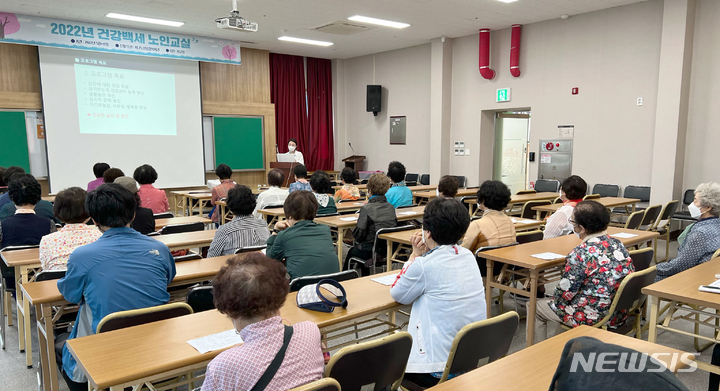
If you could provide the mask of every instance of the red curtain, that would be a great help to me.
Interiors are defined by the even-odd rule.
[[[333,114],[332,103],[332,84],[331,61],[326,59],[310,58],[306,58],[308,90],[307,89],[308,104],[309,130],[307,143],[308,151],[305,155],[306,164],[314,170],[332,170],[334,166]]]
[[[290,138],[295,138],[298,142],[298,150],[303,152],[307,164],[308,148],[308,122],[306,104],[305,75],[303,57],[297,56],[270,53],[271,102],[275,104],[276,117],[277,143],[281,153],[287,152],[287,143]]]

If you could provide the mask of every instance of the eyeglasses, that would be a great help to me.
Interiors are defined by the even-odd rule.
[[[576,222],[572,219],[570,219],[572,218],[568,219],[568,222],[573,225],[576,225]]]

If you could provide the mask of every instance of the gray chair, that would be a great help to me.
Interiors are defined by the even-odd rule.
[[[430,183],[430,175],[428,174],[422,174],[419,179],[420,185],[429,185]]]
[[[663,207],[662,205],[655,205],[648,207],[645,211],[640,227],[641,228],[649,231],[654,229]]]
[[[552,203],[549,201],[530,201],[523,204],[522,210],[520,214],[520,218],[525,219],[535,219],[537,215],[537,212],[531,209],[538,206],[549,205]],[[542,218],[543,213],[541,213]]]
[[[697,221],[696,219],[692,218],[689,212],[688,207],[690,204],[694,202],[694,189],[689,189],[685,191],[683,198],[682,205],[680,210],[673,214],[673,219],[682,221],[693,222]]]
[[[592,189],[592,194],[600,194],[601,197],[619,197],[620,193],[620,186],[611,184],[595,184]]]
[[[331,378],[324,378],[292,389],[288,391],[341,391],[340,384],[335,380]]]
[[[315,284],[324,279],[330,279],[339,282],[351,280],[359,277],[358,271],[351,269],[335,273],[330,274],[315,276],[308,276],[300,277],[293,279],[290,283],[290,292],[294,292],[298,291],[303,287],[307,285]]]
[[[643,248],[643,249],[628,251],[633,263],[636,272],[644,270],[650,267],[654,257],[654,251],[652,247]]]
[[[635,208],[636,211],[645,209],[644,205],[648,205],[647,204],[650,200],[651,191],[651,187],[647,186],[642,186],[630,185],[625,187],[623,194],[623,198],[631,198],[640,199],[639,204],[643,205]],[[620,207],[612,209],[612,213],[629,215],[631,212],[629,205],[624,207]]]
[[[132,310],[115,312],[107,315],[100,321],[97,327],[97,333],[101,333],[139,325],[191,314],[193,313],[192,307],[185,303],[172,303],[163,305]]]
[[[593,200],[600,199],[602,196],[599,194],[590,194],[583,197],[583,200]]]
[[[492,318],[468,324],[459,331],[453,341],[445,367],[438,384],[445,382],[451,374],[461,374],[479,368],[479,362],[487,360],[484,365],[491,363],[505,356],[508,352],[519,323],[519,316],[517,312],[511,311]],[[402,387],[410,391],[420,391],[426,389],[408,380],[403,380]]]
[[[627,220],[623,228],[628,229],[639,229],[643,220],[645,213],[645,211],[638,211],[633,213],[627,218]]]
[[[191,289],[186,296],[186,302],[192,309],[194,313],[196,313],[210,310],[215,309],[212,286],[198,286]]]
[[[655,254],[657,257],[657,240],[664,240],[666,244],[665,258],[661,261],[667,260],[669,251],[670,235],[671,231],[670,226],[679,205],[679,200],[673,200],[666,204],[660,216],[657,220],[654,229],[660,236],[657,237],[655,243]],[[667,222],[660,227],[660,221],[665,221]]]
[[[388,336],[378,339],[349,346],[341,349],[331,357],[325,371],[325,376],[336,380],[344,391],[359,391],[363,389],[376,391],[383,390],[388,387],[392,390],[397,390],[402,381],[412,345],[412,338],[408,332],[397,332]],[[373,384],[373,387],[362,387]]]
[[[535,183],[534,189],[538,192],[553,192],[557,193],[560,188],[560,182],[557,180],[538,179]]]
[[[414,225],[404,225],[395,227],[381,228],[376,231],[372,252],[372,259],[366,260],[356,257],[351,257],[348,262],[348,267],[352,269],[356,265],[360,265],[367,268],[372,266],[373,270],[387,257],[392,256],[392,254],[387,254],[387,248],[386,241],[379,238],[380,235],[388,233],[398,232],[417,229]]]
[[[537,190],[531,189],[529,190],[521,190],[516,193],[516,195],[520,195],[535,194],[537,193]]]
[[[406,186],[416,186],[418,182],[419,178],[419,174],[407,173],[405,177],[405,182]]]
[[[176,217],[170,212],[165,212],[156,214],[153,215],[156,220],[159,219],[163,219],[172,218]]]
[[[464,176],[460,176],[456,175],[454,176],[458,181],[460,189],[461,188],[465,188],[467,185],[467,178]]]
[[[539,230],[532,230],[534,231],[518,232],[516,235],[516,239],[519,244],[523,244],[538,241],[543,240],[544,235],[543,231]]]
[[[203,231],[205,227],[205,224],[201,222],[193,222],[195,223],[179,224],[175,224],[166,226],[162,228],[159,232],[161,235],[181,233]]]
[[[34,282],[39,282],[51,280],[57,280],[65,277],[66,270],[51,270],[47,271],[41,271],[34,275]]]
[[[240,254],[252,252],[257,252],[261,251],[267,247],[266,245],[260,245],[258,246],[249,246],[237,249],[234,253],[235,254]]]

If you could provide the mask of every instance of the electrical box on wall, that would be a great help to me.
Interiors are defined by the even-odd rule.
[[[573,147],[573,139],[553,139],[551,140],[540,140],[540,159],[538,173],[538,179],[552,179],[562,181],[571,175],[572,169]]]

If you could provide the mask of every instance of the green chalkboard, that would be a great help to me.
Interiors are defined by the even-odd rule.
[[[222,163],[229,165],[234,170],[258,171],[265,169],[264,156],[263,123],[263,117],[213,117],[213,126],[214,147],[215,155],[215,165]]]
[[[26,125],[24,112],[4,112],[0,111],[0,142],[2,145],[2,151],[0,154],[0,166],[4,167],[15,166],[19,166],[24,168],[26,172],[30,172],[29,155],[28,149]]]

